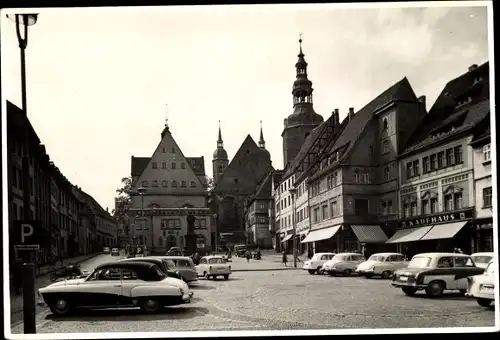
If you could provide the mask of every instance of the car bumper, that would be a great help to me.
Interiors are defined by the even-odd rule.
[[[397,288],[410,287],[418,289],[424,289],[428,286],[424,284],[411,283],[399,282],[392,282],[391,284],[392,286]]]
[[[494,293],[487,293],[479,291],[475,291],[471,292],[467,292],[466,291],[465,296],[471,298],[476,298],[489,299],[494,300],[495,298]]]
[[[376,274],[374,270],[372,269],[356,269],[355,272],[361,275],[374,275]]]
[[[188,292],[190,293],[186,293],[182,295],[182,302],[185,303],[190,303],[192,298],[194,294],[193,292]]]

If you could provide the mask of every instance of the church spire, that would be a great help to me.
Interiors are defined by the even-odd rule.
[[[307,73],[307,69],[308,63],[305,61],[302,46],[303,41],[301,37],[303,33],[300,33],[299,44],[299,49],[298,60],[295,65],[296,69],[296,80],[294,83],[292,92],[293,96],[293,103],[294,107],[298,104],[312,104],[312,81],[308,80]]]
[[[166,113],[165,120],[164,128],[161,134],[161,138],[163,139],[167,131],[168,132],[169,132],[168,117],[168,116]],[[167,108],[168,106],[168,104],[164,104],[166,105]]]
[[[220,119],[219,122],[219,128],[218,133],[217,148],[223,148],[223,142],[222,137],[220,123]]]
[[[261,148],[265,148],[265,141],[263,136],[262,121],[260,121],[260,132],[259,147]]]

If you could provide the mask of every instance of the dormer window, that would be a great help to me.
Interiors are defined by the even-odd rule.
[[[158,182],[159,181],[155,180],[152,182],[152,186],[154,187],[158,187]]]
[[[142,181],[142,183],[141,183],[143,187],[147,187],[148,185],[148,181]]]
[[[473,83],[474,84],[476,84],[482,81],[483,80],[481,76],[476,76],[475,78],[474,76]]]
[[[461,106],[471,102],[472,101],[472,97],[470,96],[466,98],[464,98],[459,100],[457,106]]]
[[[175,188],[177,187],[177,181],[175,180],[173,180],[171,184],[172,187]]]

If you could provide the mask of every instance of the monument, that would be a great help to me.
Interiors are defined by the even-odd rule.
[[[187,250],[188,255],[191,255],[197,252],[197,236],[194,230],[195,230],[194,226],[195,218],[192,213],[188,213],[187,218],[187,225],[188,223],[187,233],[185,237],[185,243]]]

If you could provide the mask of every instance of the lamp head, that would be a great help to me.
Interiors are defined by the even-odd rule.
[[[19,24],[26,26],[31,26],[35,24],[36,24],[37,20],[38,14],[28,14],[22,13],[20,14],[7,14],[7,17],[15,22],[19,22]]]

